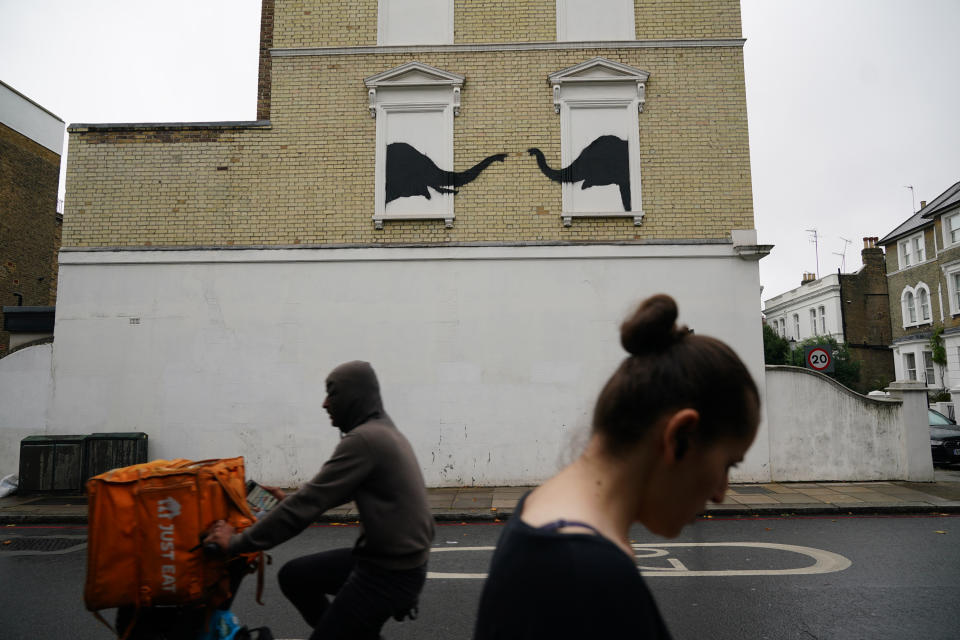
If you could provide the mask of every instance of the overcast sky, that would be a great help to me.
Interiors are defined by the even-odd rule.
[[[742,0],[742,9],[755,214],[760,243],[775,245],[772,254],[759,262],[764,300],[799,285],[803,271],[817,271],[817,254],[808,229],[819,231],[819,275],[837,272],[845,246],[845,271],[859,269],[863,236],[881,237],[960,178],[960,81],[956,80],[960,56],[960,0]],[[0,0],[0,79],[69,123],[222,121],[255,119],[260,0],[167,0],[161,3],[132,0]]]

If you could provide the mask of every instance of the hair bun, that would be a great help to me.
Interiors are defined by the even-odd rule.
[[[670,347],[689,333],[687,327],[678,327],[675,323],[678,316],[678,307],[673,298],[665,294],[658,294],[644,300],[637,309],[621,326],[621,343],[625,350],[633,355],[639,355],[661,351]]]

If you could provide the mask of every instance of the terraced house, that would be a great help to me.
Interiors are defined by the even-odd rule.
[[[878,242],[886,248],[892,341],[897,380],[924,380],[931,389],[947,389],[960,394],[960,181],[928,203],[922,203],[920,210]],[[947,364],[943,371],[934,362],[930,339],[937,328],[942,328],[942,338],[947,357]]]
[[[762,382],[758,260],[770,249],[757,243],[753,220],[739,0],[540,0],[472,2],[467,0],[263,0],[257,118],[248,122],[71,125],[50,429],[146,431],[155,457],[245,455],[252,475],[266,482],[295,484],[312,474],[335,440],[321,409],[325,373],[343,360],[369,359],[380,374],[388,410],[412,440],[430,485],[534,483],[554,472],[589,421],[592,399],[619,359],[618,324],[638,300],[664,290],[678,298],[684,323],[732,343]],[[759,480],[769,477],[764,430],[739,476]]]

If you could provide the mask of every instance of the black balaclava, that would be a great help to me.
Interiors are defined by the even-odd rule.
[[[369,363],[361,361],[353,361],[339,365],[326,378],[326,388],[327,392],[326,407],[333,425],[345,433],[365,422],[385,415],[379,390],[379,385],[374,371]]]

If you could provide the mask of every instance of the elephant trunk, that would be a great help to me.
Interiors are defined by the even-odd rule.
[[[508,155],[504,153],[492,155],[484,159],[469,169],[462,172],[452,173],[452,179],[449,183],[455,188],[462,186],[471,182],[477,178],[481,172],[494,162],[503,161]]]
[[[542,173],[551,180],[557,182],[562,182],[563,176],[563,172],[552,168],[548,165],[542,152],[537,148],[528,148],[528,153],[536,157],[537,163]]]

